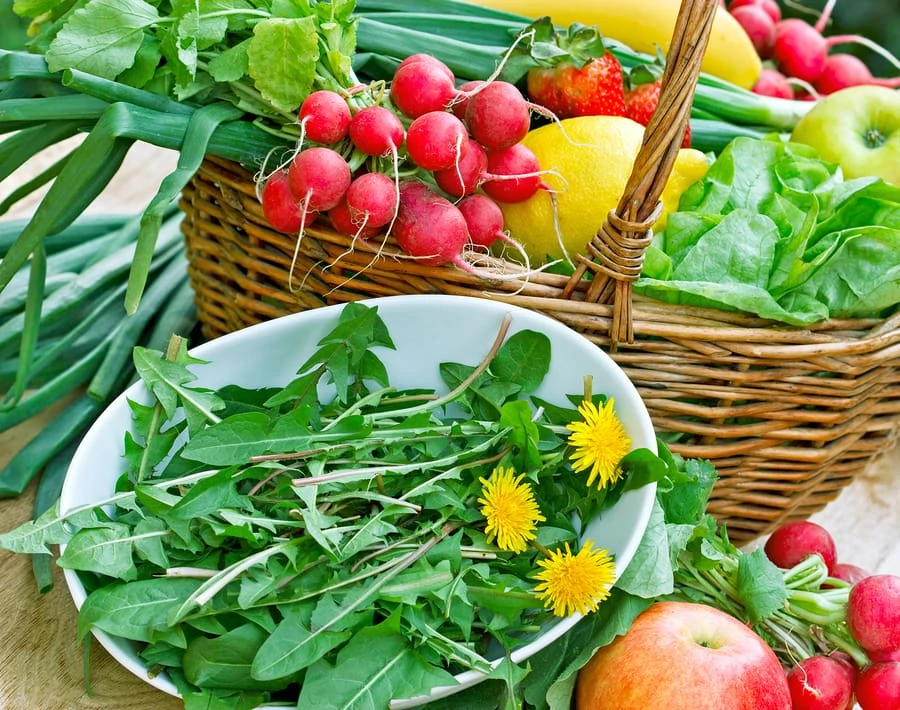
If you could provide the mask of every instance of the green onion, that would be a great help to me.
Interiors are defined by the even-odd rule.
[[[228,103],[216,103],[201,107],[191,114],[188,120],[176,169],[164,178],[156,194],[146,208],[142,218],[125,297],[125,308],[127,313],[135,313],[145,286],[159,231],[164,217],[173,202],[178,199],[182,191],[199,169],[207,153],[210,141],[215,131],[223,122],[237,120],[243,116],[243,112]]]
[[[131,361],[133,349],[138,343],[141,335],[150,321],[167,302],[180,285],[188,281],[184,262],[184,247],[180,244],[158,276],[148,287],[144,299],[128,317],[121,320],[113,335],[102,362],[98,366],[87,388],[87,395],[104,402],[114,394],[118,379]],[[162,262],[163,258],[158,255],[155,261]]]
[[[58,121],[46,124],[39,124],[27,127],[4,139],[0,144],[0,180],[4,180],[29,159],[46,148],[69,138],[77,134],[79,129],[76,121]]]
[[[704,152],[719,152],[733,140],[739,136],[743,136],[760,139],[772,132],[762,128],[756,128],[726,123],[718,120],[699,119],[691,118],[691,146]]]
[[[57,76],[49,70],[45,59],[42,55],[16,51],[0,50],[0,81],[9,81],[17,79],[43,79]]]
[[[490,47],[474,45],[467,41],[438,35],[439,25],[431,32],[424,32],[386,23],[368,16],[361,16],[357,30],[357,45],[359,50],[402,59],[416,53],[430,53],[440,59],[461,79],[484,78],[492,74],[506,50],[506,46],[494,46]]]
[[[40,475],[33,503],[33,516],[35,520],[52,507],[58,500],[61,492],[64,479],[78,443],[77,436],[70,441],[46,463]],[[32,567],[37,588],[40,594],[47,593],[53,587],[52,562],[52,555],[48,553],[38,553],[32,555]]]
[[[94,97],[109,103],[123,102],[166,113],[187,114],[192,113],[194,109],[189,105],[175,101],[159,94],[145,91],[120,83],[95,76],[73,69],[66,69],[62,75],[62,85],[81,94]]]
[[[43,246],[35,250],[31,262],[25,311],[23,315],[22,337],[20,342],[18,367],[14,383],[0,402],[0,410],[7,409],[19,402],[25,391],[29,380],[29,373],[33,360],[38,339],[43,299],[45,294],[45,285],[47,269],[47,256]]]
[[[724,120],[746,125],[766,126],[771,130],[790,130],[811,107],[812,102],[771,98],[759,95],[735,86],[726,89],[699,83],[695,93],[693,104],[697,108],[705,110]]]
[[[426,3],[420,3],[416,5],[417,12],[432,15],[451,15],[461,17],[473,17],[479,20],[486,19],[493,19],[511,21],[524,21],[526,25],[530,20],[520,15],[456,0],[430,0]],[[361,15],[376,14],[380,12],[402,12],[410,10],[410,3],[406,0],[357,0],[355,5],[357,13]],[[439,35],[441,26],[434,26],[434,33]]]
[[[72,248],[77,248],[87,240],[93,240],[98,234],[106,236],[108,232],[122,228],[126,221],[131,218],[129,215],[108,213],[96,215],[85,215],[65,229],[53,235],[46,245],[48,254],[53,255]],[[0,256],[4,256],[26,225],[30,218],[17,218],[0,221]]]
[[[60,173],[67,162],[71,154],[67,154],[55,162],[50,166],[12,191],[0,204],[0,215],[6,214],[12,206],[33,193],[54,179]]]
[[[54,417],[44,429],[21,448],[0,472],[0,498],[20,495],[38,472],[57,454],[65,448],[74,437],[79,436],[96,417],[103,405],[87,396],[80,396],[60,413]]]
[[[94,294],[101,292],[127,272],[131,265],[135,251],[135,241],[114,252],[97,263],[92,265],[65,286],[52,293],[42,302],[41,319],[42,325],[47,325],[68,317],[77,307]],[[24,314],[19,314],[0,325],[0,354],[18,339],[23,331],[25,319]],[[182,238],[177,223],[161,231],[158,249],[162,251],[168,248],[180,247]]]

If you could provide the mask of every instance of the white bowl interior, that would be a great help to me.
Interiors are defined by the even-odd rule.
[[[396,387],[434,387],[442,389],[437,364],[450,361],[476,365],[488,351],[507,312],[513,314],[509,334],[528,329],[544,332],[552,341],[551,367],[536,395],[552,402],[563,403],[565,395],[581,392],[585,374],[594,376],[594,390],[615,397],[615,409],[635,447],[658,451],[651,419],[635,387],[612,359],[589,340],[554,319],[523,308],[483,298],[437,295],[410,295],[369,299],[365,304],[378,307],[397,349],[378,351]],[[318,341],[333,328],[342,305],[335,305],[278,318],[221,337],[191,349],[191,354],[210,363],[193,367],[197,386],[215,388],[234,383],[249,388],[287,384],[296,373],[296,368],[313,352]],[[124,435],[131,425],[127,399],[149,402],[148,392],[138,382],[112,402],[88,431],[73,457],[61,493],[61,511],[104,499],[114,491],[115,482],[124,470]],[[625,493],[615,505],[587,524],[583,535],[615,555],[617,576],[624,570],[632,558],[648,522],[655,494],[655,484]],[[176,687],[164,674],[149,678],[132,642],[98,631],[93,632],[104,648],[128,670],[164,692],[178,696]],[[526,659],[566,633],[580,618],[577,614],[549,624],[543,633],[511,654],[515,663]],[[458,685],[435,689],[430,696],[395,701],[391,706],[398,710],[451,694],[479,682],[484,676],[471,670],[457,675]],[[64,570],[65,579],[76,606],[80,608],[87,594],[76,572]]]

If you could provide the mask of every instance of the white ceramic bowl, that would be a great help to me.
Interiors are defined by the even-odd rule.
[[[648,412],[631,381],[606,353],[570,328],[546,316],[521,308],[481,298],[437,295],[412,295],[369,299],[365,304],[377,307],[398,349],[378,351],[397,387],[443,387],[438,375],[438,363],[448,361],[477,364],[497,335],[504,313],[513,313],[509,334],[525,329],[541,331],[552,340],[551,367],[537,395],[551,402],[565,403],[564,395],[582,392],[584,375],[593,375],[595,391],[614,396],[617,413],[635,448],[646,448],[656,452],[656,438]],[[319,339],[332,329],[343,306],[335,305],[275,319],[224,336],[191,349],[191,354],[210,363],[192,368],[198,378],[193,385],[215,388],[229,384],[255,387],[284,385],[294,377],[297,368],[313,351]],[[147,390],[138,382],[111,403],[87,433],[72,460],[62,489],[60,505],[62,511],[107,498],[114,490],[115,480],[123,473],[124,433],[130,426],[130,411],[125,398],[149,403]],[[655,494],[655,484],[627,493],[599,518],[588,522],[584,534],[616,556],[616,573],[620,575],[632,558],[648,522]],[[128,670],[164,692],[178,696],[175,686],[164,674],[149,677],[133,642],[94,630],[94,635],[108,652]],[[513,662],[521,662],[560,637],[578,621],[578,614],[548,624],[541,634],[512,653]],[[430,696],[395,701],[391,707],[400,710],[448,695],[478,683],[484,676],[471,670],[457,675],[458,685],[436,688]],[[87,594],[76,572],[65,570],[65,579],[76,606],[80,608]]]

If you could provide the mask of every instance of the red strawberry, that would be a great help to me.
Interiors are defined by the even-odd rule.
[[[541,17],[520,33],[520,40],[503,68],[501,79],[514,83],[525,77],[528,96],[535,103],[541,105],[561,119],[576,116],[605,114],[623,116],[625,111],[623,73],[619,60],[606,48],[597,28],[578,24],[573,25],[566,31],[557,30],[548,17]]]
[[[658,105],[661,89],[660,73],[653,68],[647,67],[641,67],[633,69],[630,75],[630,87],[625,90],[625,115],[635,121],[646,126]],[[691,139],[691,128],[687,124],[681,146],[685,148],[690,147]]]
[[[581,67],[569,62],[561,62],[551,67],[538,67],[530,70],[527,75],[527,92],[531,100],[547,108],[560,119],[576,116],[599,115],[625,115],[625,110],[622,67],[616,57],[607,51],[602,57],[591,59]]]

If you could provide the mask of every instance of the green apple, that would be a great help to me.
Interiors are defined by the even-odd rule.
[[[792,132],[791,140],[814,147],[823,160],[839,163],[847,179],[868,176],[882,177],[887,182],[900,186],[900,91],[880,86],[863,85],[851,87],[837,91],[819,100],[798,123]]]

